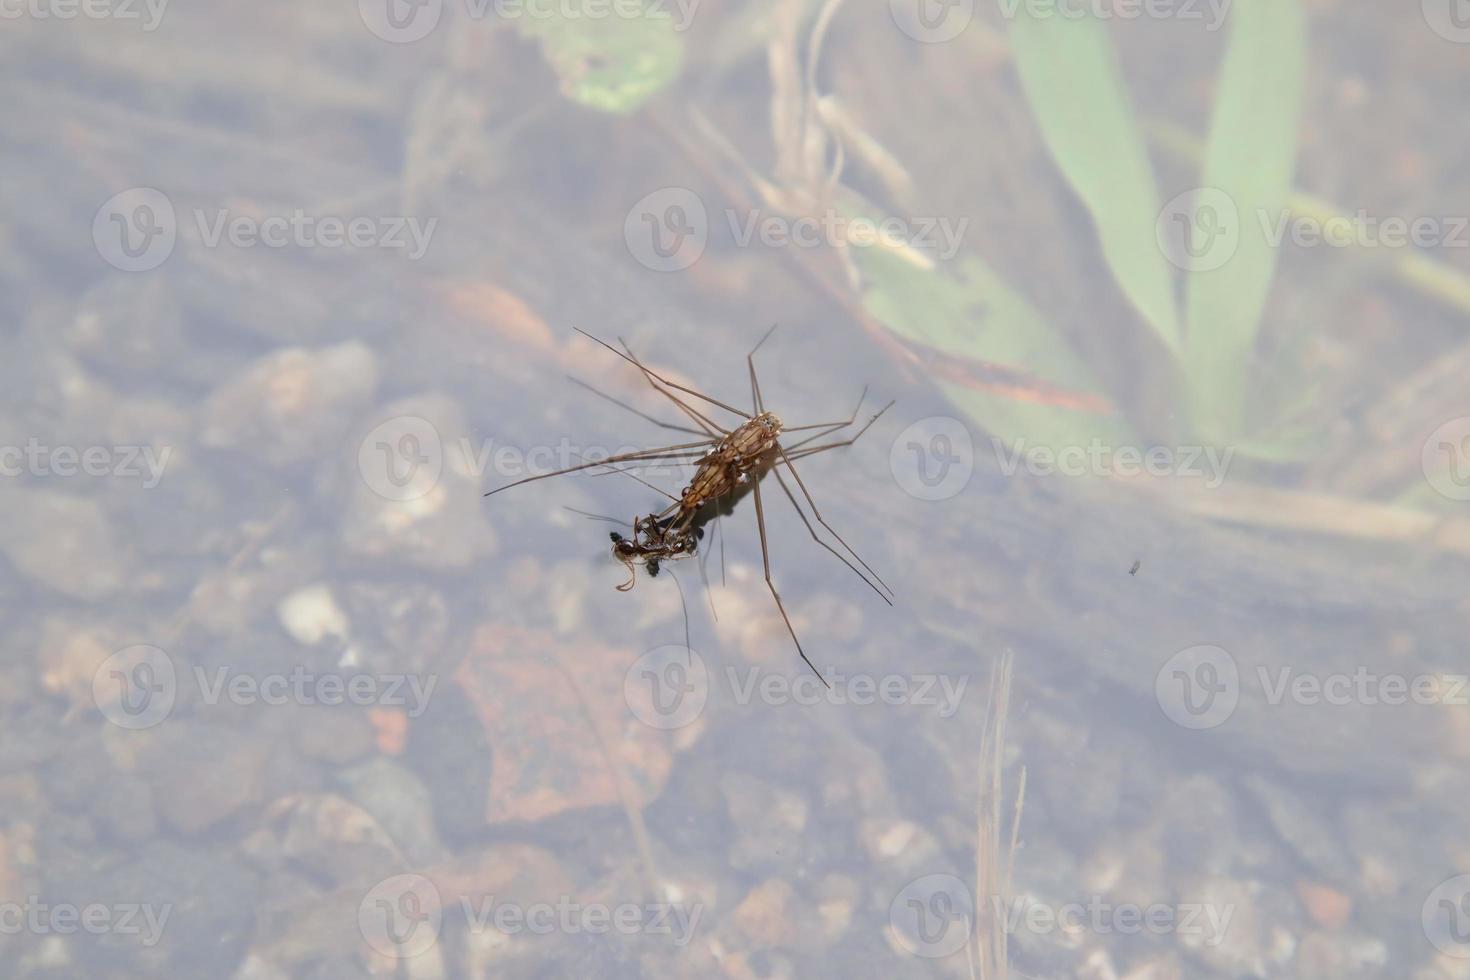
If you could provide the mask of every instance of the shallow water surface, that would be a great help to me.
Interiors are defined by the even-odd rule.
[[[1466,34],[1451,2],[1399,10],[1334,3],[1097,5],[739,2],[680,4],[69,5],[41,0],[6,13],[0,232],[7,341],[0,419],[1,552],[0,954],[13,977],[646,977],[1455,978],[1470,957],[1470,854],[1464,846],[1469,433],[1464,128]],[[523,477],[735,427],[753,407],[746,353],[776,323],[754,360],[763,401],[790,429],[887,411],[853,444],[780,468],[758,483],[771,576],[817,674],[804,666],[767,587],[753,490],[745,489],[688,555],[627,575],[609,540],[690,483],[684,463],[594,469],[481,495]],[[694,415],[576,327],[630,351],[675,385]],[[1278,167],[1284,211],[1250,210]],[[865,564],[893,589],[892,606],[862,580]],[[824,521],[862,558],[846,568]]]

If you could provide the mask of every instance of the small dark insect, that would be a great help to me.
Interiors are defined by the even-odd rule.
[[[854,424],[863,399],[846,420],[789,427],[764,406],[753,358],[771,331],[746,355],[753,407],[750,414],[665,378],[643,365],[624,342],[621,351],[583,331],[577,330],[639,369],[650,386],[671,401],[697,428],[663,422],[644,416],[662,427],[686,432],[703,438],[681,444],[626,453],[519,480],[487,492],[486,496],[525,483],[595,467],[615,470],[620,463],[680,462],[695,465],[694,476],[678,496],[665,493],[671,502],[664,510],[635,518],[631,539],[613,532],[613,554],[633,572],[640,563],[654,576],[661,563],[694,555],[707,517],[747,493],[753,495],[766,583],[801,658],[824,683],[830,685],[806,655],[772,579],[760,481],[771,473],[815,542],[833,554],[891,606],[891,589],[825,520],[795,466],[795,460],[852,444],[892,405],[885,406],[849,438],[814,446],[808,444]],[[731,429],[719,424],[690,402],[678,397],[676,390],[740,418]],[[846,555],[820,536],[782,474],[783,469],[794,481],[816,521],[842,547]],[[781,435],[802,431],[813,433],[791,445],[782,445]],[[634,585],[632,578],[619,589],[626,591]]]
[[[1141,560],[1135,560],[1129,572],[1130,576],[1136,575],[1141,566]]]
[[[634,535],[631,539],[616,531],[610,532],[613,556],[628,568],[629,580],[616,587],[619,591],[629,591],[636,582],[636,565],[643,565],[651,577],[657,577],[660,562],[693,555],[704,532],[702,526],[674,532],[666,526],[661,526],[653,517],[644,517],[634,521]]]

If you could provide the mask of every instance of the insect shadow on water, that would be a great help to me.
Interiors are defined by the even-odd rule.
[[[583,330],[576,330],[639,369],[649,385],[676,406],[695,427],[665,422],[628,408],[658,426],[702,437],[694,441],[620,454],[528,477],[486,492],[484,497],[530,482],[593,468],[628,473],[617,464],[685,463],[695,467],[694,475],[678,496],[660,490],[671,502],[661,510],[634,518],[631,539],[614,532],[613,553],[636,576],[635,564],[643,564],[653,575],[665,563],[692,556],[708,522],[733,509],[734,503],[748,494],[753,496],[765,582],[802,660],[828,688],[830,684],[807,656],[772,578],[761,480],[772,474],[814,541],[833,554],[888,604],[892,605],[892,590],[824,518],[794,463],[799,459],[854,444],[893,403],[884,406],[850,437],[830,442],[819,441],[855,424],[866,390],[848,419],[788,427],[765,406],[753,357],[775,329],[774,325],[746,356],[753,409],[749,413],[659,375],[640,361],[620,338],[621,351]],[[740,419],[728,427],[709,417],[713,407]],[[782,445],[781,436],[797,432],[808,434],[791,445]],[[812,518],[841,546],[841,552],[818,533]],[[810,519],[786,478],[788,474],[811,512]],[[632,578],[619,589],[626,591],[634,584]]]

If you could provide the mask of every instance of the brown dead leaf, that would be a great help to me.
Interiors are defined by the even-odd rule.
[[[620,804],[619,773],[610,770],[609,760],[618,767],[632,797],[627,804],[640,810],[660,794],[672,766],[666,736],[638,721],[623,698],[623,678],[636,656],[624,649],[570,643],[548,631],[486,626],[480,630],[470,654],[463,660],[454,678],[475,706],[494,752],[493,774],[486,807],[486,822],[532,821],[570,810]],[[585,710],[577,689],[588,699]],[[576,687],[568,674],[576,672]]]

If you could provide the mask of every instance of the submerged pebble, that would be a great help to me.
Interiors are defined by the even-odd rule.
[[[185,320],[172,282],[165,276],[140,276],[117,274],[104,277],[82,295],[62,328],[62,339],[70,349],[94,362],[97,368],[132,380],[160,373],[169,378],[188,378],[197,367],[192,358],[179,358],[180,352],[187,350]]]
[[[497,539],[485,515],[482,479],[460,448],[459,437],[466,431],[458,408],[447,396],[429,395],[386,404],[358,423],[351,444],[357,451],[333,462],[317,491],[342,513],[340,531],[346,551],[359,556],[434,569],[460,569],[493,553]]]
[[[202,833],[245,808],[261,802],[265,792],[264,777],[270,748],[246,732],[194,719],[171,719],[169,723],[159,727],[157,739],[151,744],[151,758],[143,762],[141,771],[154,789],[159,812],[165,822],[184,834]]]
[[[730,849],[729,859],[733,867],[751,870],[772,870],[786,866],[805,852],[805,832],[810,810],[807,800],[797,793],[747,773],[731,772],[721,778],[720,785],[737,836]]]
[[[343,434],[377,388],[380,372],[377,355],[362,343],[350,342],[324,348],[285,348],[252,363],[212,392],[201,412],[200,444],[211,449],[231,450],[278,467],[339,452]]]
[[[129,546],[120,539],[100,501],[50,489],[28,489],[0,482],[0,510],[6,517],[0,524],[0,550],[23,576],[46,588],[72,598],[92,601],[106,598],[129,586],[145,585],[155,577],[138,575],[133,563]]]
[[[282,627],[302,646],[313,646],[329,638],[343,642],[349,639],[348,619],[336,599],[330,586],[324,583],[317,583],[298,590],[283,598],[277,605],[277,615]]]
[[[395,761],[381,757],[375,757],[340,773],[339,777],[346,788],[347,796],[374,818],[412,864],[421,865],[443,860],[445,853],[434,824],[432,801],[429,791],[417,776]]]

